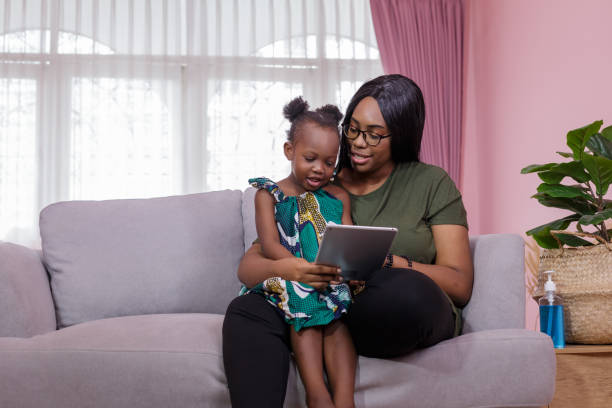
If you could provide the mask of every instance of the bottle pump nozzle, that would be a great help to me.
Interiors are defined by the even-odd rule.
[[[545,283],[544,288],[545,292],[556,292],[556,285],[552,280],[552,274],[555,272],[552,270],[548,270],[543,272],[547,277],[548,278],[546,282]]]

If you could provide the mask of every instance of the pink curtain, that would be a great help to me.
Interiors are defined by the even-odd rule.
[[[444,168],[455,182],[459,186],[461,151],[461,129],[463,30],[463,7],[462,0],[370,0],[375,32],[385,74],[398,73],[411,78],[418,84],[423,93],[426,106],[426,120],[421,151],[421,160]]]

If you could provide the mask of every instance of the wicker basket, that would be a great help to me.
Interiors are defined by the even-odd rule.
[[[558,293],[564,300],[565,333],[566,343],[595,344],[612,344],[612,247],[600,237],[592,234],[580,233],[565,231],[550,231],[556,239],[555,233],[592,237],[600,241],[599,245],[571,248],[549,249],[545,249],[541,252],[538,273],[538,287],[533,296],[535,300],[544,295],[543,287],[547,277],[542,273],[547,270],[555,270],[552,278],[556,284]]]

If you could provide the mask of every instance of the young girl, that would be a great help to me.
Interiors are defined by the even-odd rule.
[[[292,123],[283,150],[291,165],[291,174],[277,183],[265,178],[249,179],[250,184],[259,189],[255,195],[256,227],[265,257],[278,259],[295,256],[314,262],[322,235],[328,222],[351,224],[349,195],[342,189],[329,183],[334,170],[340,143],[339,123],[343,116],[336,106],[326,105],[313,111],[309,110],[307,103],[299,96],[284,107],[283,114]],[[308,407],[353,407],[356,353],[348,330],[339,318],[346,312],[351,301],[350,290],[346,284],[331,285],[318,290],[309,285],[276,277],[268,279],[249,290],[263,295],[283,313],[287,323],[294,327],[290,332],[292,347],[305,388]],[[323,373],[324,365],[328,376],[333,398],[325,385]]]

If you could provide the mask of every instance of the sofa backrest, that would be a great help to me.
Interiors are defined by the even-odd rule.
[[[100,318],[140,314],[192,312],[223,313],[231,300],[236,296],[240,286],[236,273],[241,256],[257,236],[254,218],[254,188],[249,188],[244,192],[227,190],[188,195],[149,199],[63,202],[50,205],[41,212],[40,225],[44,263],[50,276],[58,328]],[[524,283],[524,243],[520,236],[513,234],[493,234],[469,237],[475,269],[474,286],[471,300],[463,311],[465,333],[487,329],[524,327],[525,288]]]
[[[240,286],[236,276],[237,267],[244,250],[244,234],[241,212],[242,192],[226,190],[197,194],[147,199],[92,201],[74,201],[55,203],[42,210],[40,217],[43,259],[49,275],[59,328],[95,319],[127,315],[191,312],[224,313],[229,302],[236,296]]]

